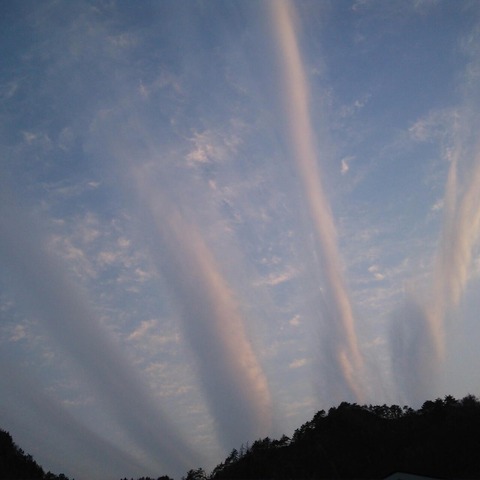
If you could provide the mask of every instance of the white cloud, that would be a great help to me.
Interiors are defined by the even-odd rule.
[[[109,36],[108,41],[111,45],[117,48],[126,48],[135,46],[138,42],[138,40],[135,36],[130,33],[121,33],[123,34]]]
[[[157,327],[157,321],[154,319],[149,319],[151,320],[146,320],[141,322],[140,326],[131,333],[127,338],[127,340],[131,341],[132,340],[143,340],[145,337],[152,329]]]
[[[432,211],[439,211],[443,209],[444,207],[444,200],[445,199],[441,198],[434,203],[431,208]]]
[[[149,83],[144,80],[140,80],[137,90],[143,100],[149,99],[153,94],[158,92],[163,89],[169,88],[173,90],[174,94],[180,97],[183,92],[183,88],[181,82],[177,77],[177,76],[167,71],[162,71],[154,80]]]
[[[29,144],[30,144],[38,138],[38,135],[31,132],[24,131],[23,134],[24,140]]]
[[[89,181],[88,183],[87,181],[87,186],[92,189],[94,189],[98,188],[101,184],[101,182],[95,181]]]
[[[365,347],[368,348],[373,348],[385,345],[387,344],[387,341],[385,337],[379,335],[375,337],[369,342],[364,344]]]
[[[10,340],[14,342],[18,342],[19,341],[27,338],[27,334],[26,329],[24,325],[17,325],[12,328],[10,339]]]
[[[380,281],[385,279],[385,275],[379,271],[380,269],[381,268],[377,265],[373,265],[368,268],[368,271],[374,276],[375,280]]]
[[[230,155],[236,153],[237,149],[241,142],[240,136],[235,131],[243,127],[237,122],[231,122],[234,124],[233,131],[225,132],[215,132],[210,130],[206,130],[201,133],[195,132],[193,136],[190,140],[194,147],[186,157],[189,165],[193,166],[197,164],[205,164],[209,163],[222,162],[228,159]]]
[[[178,344],[180,341],[180,337],[178,333],[166,332],[166,330],[161,328],[160,322],[156,319],[143,320],[136,329],[127,336],[126,341],[134,343],[137,347],[141,346],[142,349],[147,350],[150,354],[154,354],[158,352],[158,348],[170,344]],[[157,367],[152,366],[151,368],[160,368],[156,362]]]
[[[408,129],[409,134],[411,139],[418,142],[428,142],[439,139],[451,134],[454,130],[454,126],[458,123],[459,113],[454,110],[441,109],[430,111],[427,115],[420,118]]]
[[[298,273],[296,269],[292,267],[284,271],[270,274],[265,278],[255,284],[255,286],[259,286],[263,285],[270,286],[276,286],[280,284],[284,283],[290,280],[295,277]]]
[[[355,100],[351,103],[346,105],[341,106],[340,111],[340,117],[346,118],[354,116],[360,110],[364,108],[371,98],[371,94],[366,94],[361,97]]]
[[[50,248],[63,258],[67,262],[69,266],[79,277],[83,278],[86,276],[92,278],[97,277],[97,272],[92,262],[83,249],[74,244],[74,239],[67,237],[63,237],[59,235],[52,235],[50,242]]]
[[[306,365],[307,363],[307,359],[305,358],[301,358],[293,361],[289,364],[289,368],[291,369],[295,369],[300,368]]]
[[[301,323],[301,319],[300,315],[296,314],[294,317],[289,320],[289,324],[292,326],[296,327],[300,325]]]
[[[98,254],[98,262],[103,265],[111,265],[117,262],[118,260],[118,254],[111,252],[110,252],[103,251]]]
[[[349,171],[350,167],[350,163],[356,158],[353,156],[347,156],[341,160],[341,174],[343,175],[345,174]]]
[[[58,138],[58,146],[61,150],[68,151],[73,145],[74,139],[75,137],[72,128],[68,127],[65,127],[60,133],[59,137]]]
[[[154,277],[154,274],[152,270],[142,269],[144,268],[137,267],[134,272],[136,277],[136,280],[143,283],[147,281]]]

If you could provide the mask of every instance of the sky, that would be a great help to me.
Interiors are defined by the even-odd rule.
[[[346,402],[421,406],[424,401],[446,396],[480,395],[480,326],[478,322],[480,275],[480,2],[464,0],[349,0],[97,1],[23,0],[0,5],[0,426],[45,469],[80,480],[169,475],[179,480],[190,468],[212,469],[234,449],[263,437],[289,435],[316,412]]]

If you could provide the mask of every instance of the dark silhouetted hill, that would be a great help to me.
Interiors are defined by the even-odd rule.
[[[45,473],[42,467],[39,466],[30,455],[25,454],[14,442],[10,434],[6,431],[0,430],[0,480],[69,480],[64,474],[55,475],[50,472]]]
[[[356,404],[343,403],[327,412],[320,411],[309,421],[296,430],[291,439],[272,440],[268,438],[258,440],[241,452],[234,450],[226,460],[215,468],[210,477],[212,480],[231,479],[316,479],[363,478],[380,479],[398,471],[438,478],[480,478],[480,401],[470,395],[459,401],[448,395],[444,400],[428,401],[417,411],[407,407],[391,406],[360,406]]]
[[[326,412],[321,410],[309,421],[296,430],[291,439],[285,436],[278,440],[267,438],[255,441],[252,445],[233,450],[228,457],[209,474],[201,468],[189,470],[183,480],[329,479],[351,479],[355,478],[382,479],[395,472],[405,472],[428,477],[447,479],[480,478],[480,401],[471,394],[458,401],[451,396],[427,402],[417,411],[405,406],[361,406],[344,402]],[[0,480],[69,480],[62,474],[44,473],[43,469],[28,455],[15,445],[9,433],[0,430]],[[156,480],[171,480],[167,475]],[[147,476],[137,480],[153,480]]]

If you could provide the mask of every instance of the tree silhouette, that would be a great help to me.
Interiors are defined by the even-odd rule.
[[[230,479],[255,479],[270,478],[283,479],[306,478],[384,478],[396,471],[409,472],[432,477],[480,478],[480,435],[480,402],[472,394],[459,401],[450,396],[426,402],[416,411],[407,406],[401,407],[397,405],[361,406],[344,402],[328,411],[321,411],[295,431],[291,440],[286,437],[279,441],[266,438],[255,441],[249,449],[235,461],[231,458],[212,471],[211,480]]]
[[[0,430],[0,479],[17,480],[69,480],[64,474],[56,475],[50,472],[46,473],[34,460],[31,455],[25,454],[23,450],[16,445],[8,432]]]
[[[468,395],[459,401],[448,394],[444,399],[428,400],[417,411],[407,406],[361,405],[344,402],[326,412],[322,410],[316,413],[311,420],[300,426],[294,433],[291,439],[284,434],[279,440],[266,437],[232,450],[225,460],[214,468],[209,476],[203,468],[191,469],[182,480],[265,479],[336,479],[361,478],[382,479],[394,472],[400,471],[438,478],[480,478],[480,402],[474,395]],[[15,445],[9,433],[0,430],[0,480],[69,480],[62,474],[44,473],[43,469],[28,455]],[[156,480],[173,480],[166,475]],[[149,477],[142,477],[137,480],[155,480]]]
[[[192,469],[187,472],[187,476],[185,477],[181,477],[185,480],[207,480],[207,475],[203,468],[198,468],[196,469]]]

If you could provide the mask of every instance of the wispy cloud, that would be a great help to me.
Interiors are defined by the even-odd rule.
[[[287,282],[296,276],[299,272],[294,268],[292,267],[284,271],[276,272],[270,274],[265,278],[255,283],[255,286],[260,286],[264,285],[273,287],[277,285],[284,284],[282,283]]]
[[[317,250],[325,279],[325,309],[324,314],[326,326],[325,334],[328,338],[322,348],[330,349],[323,370],[331,370],[327,387],[332,389],[342,381],[346,390],[340,394],[351,396],[359,401],[365,397],[359,381],[363,367],[363,361],[356,334],[352,307],[343,276],[334,223],[329,204],[324,191],[318,161],[318,154],[309,111],[309,88],[295,30],[297,20],[293,4],[287,1],[271,1],[270,5],[274,22],[275,38],[278,43],[283,73],[283,93],[285,105],[287,131],[290,141],[289,146],[294,157],[304,190],[310,217],[315,229]]]
[[[17,285],[16,291],[22,294],[58,344],[83,370],[98,394],[109,406],[110,413],[140,447],[161,462],[162,467],[171,472],[180,472],[196,464],[197,457],[175,428],[155,403],[150,393],[137,372],[129,365],[116,346],[107,336],[87,302],[68,278],[57,258],[45,248],[45,242],[33,226],[34,222],[17,206],[12,197],[3,193],[0,211],[0,227],[1,231],[0,252],[12,277]]]
[[[12,363],[5,355],[0,354],[0,383],[3,401],[13,401],[20,407],[16,415],[3,410],[0,401],[0,410],[2,414],[3,428],[15,427],[16,439],[37,459],[48,459],[52,466],[68,474],[88,478],[109,478],[113,475],[121,476],[125,471],[137,472],[138,476],[147,470],[155,474],[153,465],[141,458],[137,458],[126,450],[107,440],[78,421],[71,412],[53,396],[46,393],[37,379],[27,373],[25,369]],[[69,458],[69,449],[80,449],[83,453],[83,459],[63,462],[62,458]],[[38,437],[38,422],[42,423],[42,427],[51,433]],[[61,444],[53,445],[58,437],[62,438]],[[92,466],[95,466],[95,476],[92,477]],[[56,457],[51,458],[54,451],[59,453]],[[29,414],[25,415],[26,410]]]
[[[446,187],[444,225],[434,270],[431,297],[426,312],[428,323],[435,341],[436,353],[440,359],[444,357],[443,319],[449,308],[456,308],[467,286],[472,260],[473,249],[478,239],[480,220],[480,155],[477,148],[463,193],[458,193],[457,178],[457,162],[453,160],[451,164]]]
[[[449,166],[443,198],[434,204],[443,209],[443,222],[429,282],[425,292],[409,292],[405,314],[409,319],[396,318],[394,327],[393,342],[398,354],[394,361],[397,373],[409,402],[424,400],[437,391],[442,370],[446,359],[448,320],[457,309],[468,287],[474,262],[473,254],[478,243],[480,230],[480,148],[478,143],[476,125],[479,119],[475,109],[478,105],[478,71],[474,74],[478,61],[478,56],[467,66],[463,88],[468,101],[465,107],[454,112],[453,121],[447,126],[444,113],[416,122],[410,130],[416,140],[424,141],[438,135],[438,124],[443,126],[442,137],[450,137],[443,147],[443,155]],[[406,371],[415,372],[410,379],[406,379]],[[476,76],[477,86],[473,89],[472,76]],[[399,367],[399,362],[409,363]]]
[[[2,416],[29,433],[23,413],[40,426],[30,433],[40,443],[51,417],[69,414],[131,454],[145,473],[105,452],[109,462],[127,468],[116,477],[171,473],[181,476],[191,467],[212,467],[232,448],[261,436],[292,431],[318,409],[343,401],[395,401],[396,385],[407,398],[425,399],[435,393],[433,378],[443,375],[441,358],[446,357],[447,386],[476,378],[448,373],[453,362],[460,371],[468,356],[453,352],[448,321],[465,314],[469,343],[477,335],[471,274],[478,280],[477,149],[473,146],[478,118],[478,87],[479,30],[475,2],[394,1],[308,2],[275,0],[268,2],[176,2],[32,2],[28,12],[14,1],[4,6],[14,28],[6,29],[6,62],[0,86],[1,189],[8,182],[18,198],[1,194],[0,283],[0,345],[12,364],[21,357],[28,399],[16,406],[24,387],[0,376]],[[48,438],[51,456],[76,466],[85,440],[103,452],[107,447],[59,418]],[[395,314],[390,345],[387,341],[390,313],[407,296]],[[199,460],[181,432],[209,458]],[[470,58],[464,85],[458,85],[462,66]],[[40,235],[30,218],[35,216],[46,230]],[[71,476],[91,478],[86,467]],[[462,93],[469,108],[457,105]],[[19,198],[27,209],[14,206]]]
[[[346,157],[341,160],[341,174],[344,175],[350,170],[350,162],[355,159],[354,158],[353,156],[348,156],[350,157]]]
[[[212,163],[225,160],[228,155],[234,154],[240,142],[239,137],[233,133],[219,136],[210,131],[205,131],[201,133],[196,132],[190,141],[193,145],[193,149],[186,156],[188,163],[193,166],[197,163],[204,164]]]
[[[166,196],[151,184],[147,175],[139,174],[137,178],[139,191],[145,207],[149,212],[154,231],[153,255],[162,273],[170,286],[181,314],[184,333],[198,361],[199,376],[212,414],[216,421],[220,435],[227,445],[236,445],[265,434],[271,427],[272,406],[268,383],[248,336],[239,304],[234,293],[223,277],[216,260],[196,226],[182,216],[181,210],[172,204]]]
[[[293,361],[289,364],[289,368],[291,369],[295,369],[300,368],[306,365],[308,362],[306,358],[301,358]]]

